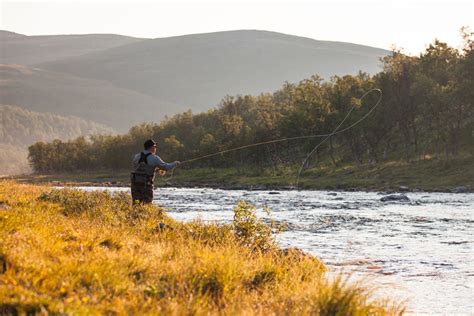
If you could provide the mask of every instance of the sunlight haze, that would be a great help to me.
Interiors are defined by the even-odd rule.
[[[363,3],[356,3],[348,1],[209,1],[205,2],[181,1],[158,1],[148,2],[102,1],[58,1],[54,2],[34,1],[2,1],[0,29],[31,35],[106,33],[110,33],[147,38],[166,37],[180,35],[243,29],[253,29],[273,31],[321,40],[342,41],[389,49],[394,45],[411,54],[418,54],[431,42],[436,38],[456,47],[460,44],[459,30],[463,25],[472,27],[474,18],[474,5],[469,1],[367,1]]]

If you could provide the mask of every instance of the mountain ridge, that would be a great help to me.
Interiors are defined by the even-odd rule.
[[[143,40],[143,39],[114,34],[81,34],[59,35],[35,35],[31,36],[4,30],[0,30],[0,42],[1,46],[0,55],[0,64],[18,64],[31,65],[42,62],[58,60],[59,59],[86,54],[92,52]]]
[[[68,74],[54,72],[34,67],[19,65],[0,65],[0,103],[14,105],[37,112],[76,116],[87,120],[106,125],[120,132],[125,132],[133,125],[146,121],[156,121],[164,118],[166,112],[185,110],[175,105],[163,102],[151,96],[134,91],[116,87],[110,82],[93,79],[77,77]]]
[[[109,81],[118,86],[154,96],[162,100],[192,108],[193,110],[202,111],[217,105],[222,97],[228,94],[256,94],[274,91],[285,82],[297,82],[316,74],[327,79],[333,75],[353,74],[362,71],[373,73],[380,71],[380,58],[388,54],[385,50],[362,45],[342,42],[321,41],[269,31],[224,31],[226,32],[205,33],[153,39],[141,41],[51,62],[40,63],[35,66],[72,75]]]

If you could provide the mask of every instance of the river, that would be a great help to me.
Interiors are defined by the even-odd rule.
[[[473,251],[474,205],[474,194],[432,193],[407,193],[409,202],[381,202],[383,194],[374,192],[285,191],[255,191],[207,189],[164,188],[155,190],[155,203],[164,207],[173,218],[184,221],[200,218],[205,221],[230,222],[234,216],[232,210],[237,201],[243,199],[257,205],[259,217],[287,222],[287,230],[275,236],[282,247],[298,247],[322,259],[333,271],[347,273],[355,280],[369,276],[370,282],[380,288],[378,293],[397,299],[407,300],[408,312],[416,314],[474,315],[474,255]],[[264,205],[271,209],[270,217],[262,211]],[[112,191],[129,189],[123,188],[106,188]],[[82,189],[93,190],[98,188],[87,187]]]

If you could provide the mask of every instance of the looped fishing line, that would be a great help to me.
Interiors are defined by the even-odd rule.
[[[291,137],[255,143],[237,147],[205,155],[182,161],[180,165],[193,162],[207,158],[249,148],[270,144],[288,141],[304,139],[319,138],[325,137],[324,139],[314,147],[304,160],[298,172],[296,179],[296,189],[298,189],[300,176],[307,162],[320,146],[326,142],[331,137],[345,132],[355,127],[367,118],[375,109],[380,103],[382,99],[382,89],[374,88],[364,93],[359,99],[361,101],[368,95],[374,92],[379,92],[379,97],[377,101],[364,116],[344,129],[339,130],[352,113],[356,108],[356,105],[352,106],[344,118],[330,134],[318,134],[301,136]],[[169,178],[163,180],[167,185],[169,182],[173,176],[174,170],[173,169]]]
[[[379,92],[379,98],[374,106],[360,119],[346,128],[342,130],[338,131],[340,127],[344,124],[356,107],[355,105],[351,108],[344,118],[333,131],[333,132],[329,134],[319,143],[315,146],[311,152],[307,155],[302,164],[298,172],[296,179],[296,184],[295,182],[296,189],[298,189],[300,176],[306,164],[311,157],[317,150],[320,146],[324,144],[329,138],[335,135],[346,131],[354,127],[367,118],[377,106],[378,106],[382,99],[382,91],[376,88],[368,91],[363,94],[359,99],[361,101],[368,95],[372,92],[375,91]]]

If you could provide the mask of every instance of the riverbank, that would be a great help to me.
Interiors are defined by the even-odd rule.
[[[277,248],[269,226],[256,219],[253,207],[242,202],[234,208],[235,220],[229,225],[205,224],[199,221],[183,223],[172,220],[159,207],[153,206],[131,208],[128,194],[113,194],[106,192],[86,192],[68,189],[54,190],[46,186],[22,185],[12,181],[0,181],[0,240],[0,313],[5,314],[27,313],[106,314],[296,314],[301,315],[318,314],[322,315],[337,314],[378,315],[399,314],[404,311],[400,306],[381,299],[373,299],[368,289],[360,284],[346,283],[340,278],[329,280],[324,276],[326,268],[321,261],[296,249],[281,250]]]
[[[326,166],[305,170],[301,175],[299,189],[324,190],[369,191],[397,191],[474,192],[474,159],[468,157],[458,159],[446,160],[427,160],[407,163],[403,162],[389,162],[373,166],[367,165],[346,165],[338,167]],[[171,175],[169,174],[163,178],[157,177],[156,186],[197,187],[206,187],[228,189],[274,190],[294,189],[297,169],[291,168],[276,170],[267,170],[203,168],[189,169],[179,168]],[[80,172],[44,175],[28,175],[11,177],[17,181],[25,183],[82,186],[129,186],[129,170],[115,171],[102,170],[97,172]]]

